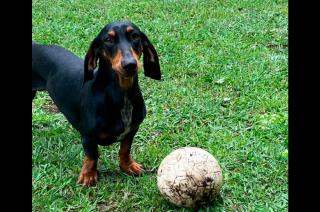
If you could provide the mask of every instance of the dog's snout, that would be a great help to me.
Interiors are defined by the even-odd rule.
[[[134,73],[137,67],[137,63],[135,59],[131,58],[133,59],[129,59],[122,61],[122,66],[125,71],[130,74]]]

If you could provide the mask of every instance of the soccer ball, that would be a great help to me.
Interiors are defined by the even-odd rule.
[[[194,208],[209,203],[217,197],[220,191],[223,181],[222,172],[217,160],[209,153],[202,149],[194,147],[184,147],[174,151],[164,158],[158,169],[157,176],[157,185],[161,194],[172,203],[178,206],[188,208]]]

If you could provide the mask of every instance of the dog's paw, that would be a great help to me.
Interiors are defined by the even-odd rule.
[[[98,179],[97,162],[97,160],[94,160],[87,157],[84,157],[83,164],[77,183],[81,184],[84,186],[92,186],[96,184]]]
[[[132,160],[131,161],[127,163],[123,162],[120,162],[120,167],[126,174],[131,175],[137,176],[141,175],[144,171],[143,166],[139,164]]]
[[[97,171],[88,172],[84,172],[82,171],[79,176],[78,179],[77,183],[79,184],[83,184],[81,185],[89,187],[91,186],[94,186],[97,182],[98,178],[98,174]]]

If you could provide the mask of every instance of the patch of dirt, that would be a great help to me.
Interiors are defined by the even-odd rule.
[[[59,110],[52,100],[50,99],[51,100],[47,100],[47,101],[42,107],[46,112],[53,113],[59,113]]]

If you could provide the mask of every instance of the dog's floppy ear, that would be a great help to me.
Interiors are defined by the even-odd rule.
[[[142,32],[141,33],[142,42],[143,50],[143,64],[145,77],[146,76],[156,80],[160,80],[161,78],[160,66],[158,56],[156,51],[154,47],[149,40],[146,35]]]
[[[96,68],[98,59],[98,47],[99,47],[97,38],[95,38],[92,42],[90,46],[85,57],[84,66],[84,79],[83,83],[84,83],[89,80],[93,79],[93,70]]]

